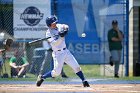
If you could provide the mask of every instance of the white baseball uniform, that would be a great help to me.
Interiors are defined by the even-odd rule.
[[[64,62],[70,66],[74,71],[76,73],[79,71],[80,67],[78,63],[71,53],[70,52],[66,47],[65,41],[65,37],[60,37],[58,33],[60,33],[58,32],[64,30],[63,28],[65,27],[63,26],[68,27],[67,25],[63,24],[57,24],[57,28],[55,29],[53,29],[49,28],[46,33],[46,37],[50,37],[52,38],[48,39],[48,41],[50,44],[52,48],[53,52],[52,51],[52,55],[54,62],[54,70],[53,68],[51,75],[52,73],[52,77],[56,77],[56,76],[60,75],[62,68],[64,64]]]

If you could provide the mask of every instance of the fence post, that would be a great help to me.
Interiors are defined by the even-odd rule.
[[[126,27],[127,25],[126,30],[126,57],[125,70],[125,76],[129,76],[129,0],[126,0]]]

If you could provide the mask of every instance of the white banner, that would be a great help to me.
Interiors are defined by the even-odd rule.
[[[51,15],[51,0],[13,0],[14,6],[13,22],[14,24],[13,23],[14,37],[17,38],[22,38],[26,39],[35,38],[41,38],[45,37],[45,31],[47,30],[46,21],[45,22],[46,18],[47,17]]]

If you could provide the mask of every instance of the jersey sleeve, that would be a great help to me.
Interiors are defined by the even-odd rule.
[[[108,33],[108,41],[112,41],[112,39],[114,36],[111,30],[109,30]]]
[[[16,62],[16,58],[15,57],[11,57],[9,63],[13,63]]]
[[[43,41],[43,48],[45,48],[47,50],[51,49],[51,48],[50,44],[46,41]]]
[[[23,64],[24,64],[28,63],[27,59],[24,57],[22,57]]]
[[[46,32],[46,38],[49,38],[47,41],[48,41],[49,44],[53,40],[51,34],[49,33],[49,31]],[[50,38],[49,37],[50,37]]]

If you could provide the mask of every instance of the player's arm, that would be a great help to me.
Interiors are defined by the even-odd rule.
[[[59,35],[51,36],[51,34],[47,32],[46,33],[46,37],[52,37],[47,40],[50,44],[51,44],[55,46],[59,45],[64,39],[64,37],[60,37]]]
[[[122,41],[123,39],[123,35],[121,31],[120,31],[118,27],[115,29],[117,31],[118,37],[117,38],[115,37],[111,39],[114,41]]]
[[[115,37],[114,34],[113,35],[111,31],[109,31],[108,34],[108,41],[122,41],[123,37],[122,39],[123,35],[119,30],[119,34],[121,34],[121,36]]]
[[[122,41],[118,38],[114,37],[113,36],[111,40],[114,41]]]
[[[59,45],[62,41],[63,43],[64,37],[57,36],[59,37],[55,38],[52,38],[48,39],[48,42],[55,46]]]
[[[2,50],[0,50],[0,54],[2,54]]]
[[[15,59],[16,58],[12,57],[11,56],[9,65],[14,68],[18,68],[18,65],[17,67],[15,63]]]
[[[24,56],[23,58],[22,56],[22,60],[24,63],[25,64],[21,65],[21,67],[25,67],[29,65],[29,63]]]
[[[14,64],[14,63],[10,63],[10,66],[14,68],[18,68],[19,67]]]
[[[123,39],[123,34],[119,29],[119,28],[116,29],[118,34],[118,38],[121,42]]]
[[[112,41],[122,41],[123,40],[123,36],[122,32],[118,31],[117,30],[118,35],[118,39],[117,37],[112,37]]]

